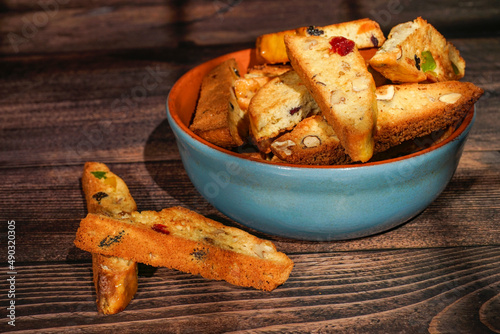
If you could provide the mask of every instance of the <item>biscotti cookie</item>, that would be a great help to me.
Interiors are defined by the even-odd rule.
[[[407,140],[395,146],[389,148],[380,152],[375,153],[370,162],[374,162],[401,157],[405,155],[411,154],[438,144],[446,139],[453,134],[460,122],[458,122],[452,125],[451,125],[444,129],[440,129],[432,132],[430,134]]]
[[[93,279],[96,292],[96,304],[99,312],[106,315],[115,314],[124,310],[133,298],[138,288],[138,267],[135,261],[125,259],[113,256],[108,256],[95,253],[92,253],[92,261]]]
[[[288,35],[309,36],[322,36],[326,38],[330,38],[334,36],[341,36],[353,40],[359,49],[377,47],[384,43],[385,38],[378,23],[365,17],[365,19],[363,19],[336,24],[320,27],[311,26],[262,35],[257,38],[256,45],[257,59],[264,63],[276,64],[277,63],[285,63],[289,61],[284,42],[284,36]]]
[[[85,162],[82,178],[82,186],[85,196],[88,212],[112,216],[118,218],[123,216],[127,216],[132,212],[137,210],[136,204],[126,184],[122,179],[112,172],[109,169],[105,164],[97,162]]]
[[[377,109],[375,94],[375,84],[372,76],[368,71],[365,61],[352,41],[341,37],[334,37],[330,40],[325,38],[312,36],[308,37],[292,36],[285,36],[285,43],[292,66],[307,87],[322,111],[323,116],[334,129],[342,145],[353,161],[366,162],[372,157],[374,144],[373,135],[376,123]]]
[[[260,88],[273,78],[291,69],[290,65],[261,65],[250,68],[244,76],[236,79],[230,96],[229,107],[228,123],[231,134],[236,143],[240,146],[248,141],[249,131],[248,109],[250,101]]]
[[[96,304],[99,312],[105,314],[114,314],[124,310],[134,296],[138,287],[137,275],[138,269],[136,262],[116,257],[97,254],[92,254],[93,279],[96,292]],[[115,174],[104,164],[96,162],[86,162],[82,176],[82,184],[89,213],[100,214],[116,218],[128,217],[130,213],[137,210],[136,204],[123,180]]]
[[[117,220],[108,217],[91,214],[82,220],[75,239],[75,245],[83,250],[121,257],[155,266],[163,266],[202,276],[209,279],[224,280],[232,284],[270,291],[287,280],[293,267],[293,262],[283,253],[277,251],[272,242],[260,239],[234,227],[229,227],[184,208],[172,207],[158,212],[148,211],[134,213],[130,219]]]
[[[376,89],[378,109],[377,129],[374,136],[376,153],[370,161],[377,161],[388,157],[412,152],[443,140],[450,134],[454,124],[461,120],[483,93],[482,89],[470,83],[464,82],[453,81],[428,84],[416,84],[386,85]],[[290,163],[303,164],[324,164],[335,165],[352,163],[335,136],[335,132],[327,126],[320,116],[308,117],[297,125],[292,131],[277,138],[271,145],[271,151],[281,159]],[[407,141],[405,146],[383,155],[380,153],[397,146]]]
[[[290,130],[308,115],[320,113],[318,106],[302,81],[295,71],[291,70],[271,80],[260,89],[251,100],[248,113],[249,117],[251,134],[257,144],[275,137],[286,130]]]
[[[323,165],[346,164],[351,162],[340,143],[340,142],[333,129],[320,114],[303,119],[292,131],[277,138],[271,145],[271,150],[279,159],[288,163],[307,165]]]
[[[292,69],[290,65],[260,65],[250,68],[244,76],[236,80],[234,86],[234,90],[240,108],[244,111],[248,109],[250,102],[259,89],[272,79]]]
[[[433,26],[420,17],[412,21],[400,24],[392,28],[387,40],[370,60],[370,65],[391,81],[403,83],[420,82],[426,80],[433,82],[439,81],[458,80],[464,76],[465,66],[465,61],[460,55],[457,49],[440,34]]]
[[[193,120],[190,129],[202,138],[215,145],[222,147],[229,148],[241,145],[241,143],[235,141],[231,134],[228,122],[229,118],[231,91],[235,80],[239,77],[238,66],[234,59],[230,59],[215,67],[203,78],[201,86],[200,95]]]
[[[376,151],[381,152],[404,141],[429,134],[434,131],[448,127],[464,117],[465,115],[485,91],[469,82],[449,81],[429,84],[407,84],[382,86],[377,88],[377,98],[378,110],[377,129],[375,135]]]

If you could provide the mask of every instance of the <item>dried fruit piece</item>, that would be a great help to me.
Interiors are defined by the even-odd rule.
[[[157,232],[168,235],[170,232],[165,225],[159,224],[154,224],[152,227],[152,231],[153,229],[156,233]]]
[[[425,51],[421,53],[422,61],[421,68],[423,72],[427,72],[432,71],[436,69],[436,63],[430,51]]]
[[[353,41],[341,36],[336,36],[338,37],[333,37],[330,41],[331,48],[330,51],[334,53],[336,53],[342,56],[345,56],[352,52],[355,46],[355,44]]]
[[[313,36],[320,36],[324,34],[324,31],[314,27],[315,26],[309,26],[307,29],[307,34]]]
[[[302,106],[297,106],[299,107],[296,107],[292,109],[289,111],[290,115],[293,115],[299,111],[300,111],[301,107]]]
[[[416,55],[414,55],[415,65],[415,66],[418,70],[422,69],[420,67],[420,61],[421,61],[419,57]]]
[[[93,198],[100,204],[100,202],[103,198],[108,197],[108,194],[103,192],[99,192],[95,193],[92,197]]]
[[[108,172],[102,171],[91,171],[93,172],[89,172],[98,179],[106,179],[106,173]]]
[[[106,248],[110,246],[115,243],[119,242],[125,233],[124,229],[123,231],[122,229],[117,235],[113,236],[109,235],[102,240],[101,241],[98,246],[101,248]]]
[[[196,249],[189,255],[192,255],[194,259],[198,260],[199,261],[204,261],[207,256],[207,252],[203,249]]]

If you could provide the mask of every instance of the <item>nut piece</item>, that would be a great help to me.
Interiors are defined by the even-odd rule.
[[[349,71],[351,68],[350,64],[344,61],[342,61],[341,66],[344,71]]]
[[[261,243],[262,244],[257,244],[253,245],[252,249],[255,254],[260,258],[266,258],[268,252],[269,254],[272,250],[273,249],[265,244]]]
[[[361,77],[354,79],[352,82],[352,87],[355,92],[357,92],[365,90],[368,88],[368,83],[367,79],[363,77]]]
[[[399,46],[395,48],[395,52],[396,60],[399,60],[402,56],[402,50],[400,46]]]
[[[459,93],[448,93],[450,94],[446,94],[439,97],[439,100],[442,102],[449,104],[455,103],[462,95]]]
[[[314,135],[309,135],[305,137],[304,137],[302,141],[302,146],[305,148],[311,148],[318,147],[320,144],[321,146],[321,141],[319,137]]]
[[[271,145],[275,150],[283,152],[284,154],[288,156],[292,154],[292,151],[288,148],[294,146],[295,144],[294,142],[290,140],[285,140],[287,141],[276,141],[271,144]]]
[[[346,99],[343,93],[344,92],[342,92],[338,90],[335,90],[331,92],[330,101],[331,104],[334,105],[341,103],[345,103]]]
[[[315,47],[318,43],[318,41],[314,39],[307,39],[304,44],[304,50],[308,50],[307,49],[311,50],[314,45]]]
[[[376,99],[378,100],[389,101],[394,97],[395,91],[394,86],[390,85],[384,87],[386,87],[386,88],[384,92],[376,92]]]

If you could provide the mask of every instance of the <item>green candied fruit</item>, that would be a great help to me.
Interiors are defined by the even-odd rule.
[[[451,63],[453,70],[453,71],[455,75],[459,75],[460,72],[457,66],[452,62]]]
[[[108,172],[102,171],[94,171],[90,173],[96,177],[96,178],[101,179],[106,179],[106,173]]]
[[[422,60],[421,64],[421,68],[424,73],[432,71],[436,69],[436,63],[430,51],[425,51],[421,53],[421,60]]]

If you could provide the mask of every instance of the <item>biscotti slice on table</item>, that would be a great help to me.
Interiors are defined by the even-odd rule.
[[[85,162],[82,178],[82,187],[84,191],[88,212],[116,217],[126,217],[132,212],[137,210],[136,204],[125,182],[117,175],[111,172],[107,165],[97,162]]]
[[[333,129],[320,114],[304,118],[293,130],[278,137],[271,145],[272,152],[281,160],[288,163],[307,165],[322,165],[345,164],[352,162],[346,154],[341,144]]]
[[[291,70],[273,79],[266,84],[255,94],[250,103],[249,108],[249,117],[251,134],[255,141],[258,147],[267,153],[271,150],[262,143],[268,143],[282,132],[292,129],[296,125],[303,119],[309,115],[319,113],[320,109],[296,72]]]
[[[369,61],[371,67],[378,71],[391,81],[403,83],[420,82],[427,80],[431,82],[454,80],[458,80],[464,76],[465,66],[465,61],[460,55],[458,50],[439,33],[433,26],[420,17],[412,21],[400,24],[392,28],[386,41],[376,53]]]
[[[92,253],[93,278],[96,291],[96,304],[99,312],[105,314],[114,314],[124,310],[136,293],[138,286],[137,276],[138,268],[136,262],[126,259]],[[126,183],[109,169],[105,164],[96,162],[86,162],[82,176],[82,187],[84,192],[89,213],[100,214],[115,218],[121,218],[128,217],[132,212],[137,210],[136,204],[130,193]]]
[[[334,37],[330,40],[325,38],[312,36],[308,37],[292,36],[285,36],[285,43],[292,66],[304,83],[321,109],[323,115],[334,130],[344,148],[353,161],[366,162],[372,157],[374,144],[373,135],[376,123],[377,109],[375,94],[375,84],[372,76],[368,71],[365,61],[352,41],[341,37]]]
[[[234,59],[229,59],[220,64],[213,69],[203,78],[201,86],[200,95],[193,120],[190,129],[202,138],[215,145],[222,147],[229,148],[238,146],[242,144],[237,134],[232,135],[230,129],[229,123],[230,101],[234,82],[239,76],[238,65]]]
[[[82,220],[75,239],[75,245],[83,250],[122,257],[154,266],[162,266],[176,269],[193,274],[198,274],[206,278],[226,281],[232,284],[270,291],[286,281],[293,267],[293,262],[283,253],[277,252],[275,246],[269,241],[260,239],[236,228],[226,226],[187,209],[179,207],[172,207],[159,212],[147,211],[133,213],[130,219],[122,220],[91,214]]]
[[[307,36],[321,36],[328,38],[335,36],[341,36],[353,40],[359,49],[377,47],[384,43],[385,38],[378,23],[365,17],[364,19],[334,24],[322,27],[318,27],[312,26],[262,35],[257,38],[256,45],[257,58],[260,62],[273,64],[280,63],[285,63],[289,61],[284,42],[284,36],[288,35]]]

